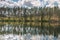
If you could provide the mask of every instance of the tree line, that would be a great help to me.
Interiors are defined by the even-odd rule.
[[[47,16],[45,15],[49,16],[53,16],[54,15],[60,17],[59,13],[60,15],[60,9],[57,7],[50,8],[50,7],[45,8],[47,7],[42,8],[42,7],[39,8],[35,7],[30,9],[21,7],[22,8],[17,7],[19,8],[7,8],[1,7],[0,10],[0,16],[1,14],[0,18],[1,16],[3,17],[7,16],[5,17],[14,17],[27,16]]]

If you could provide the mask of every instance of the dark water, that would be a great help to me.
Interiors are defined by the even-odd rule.
[[[59,26],[51,26],[51,25],[48,26],[48,25],[45,26],[45,25],[40,25],[39,23],[35,23],[35,24],[34,23],[31,23],[29,24],[29,23],[28,24],[26,23],[25,24],[21,22],[21,23],[17,23],[16,21],[15,23],[12,24],[11,23],[0,24],[0,35],[4,35],[5,34],[5,35],[13,34],[13,35],[21,35],[22,36],[23,35],[23,38],[24,40],[29,40],[29,38],[31,38],[31,37],[33,38],[33,37],[36,37],[36,39],[32,39],[32,40],[40,40],[41,39],[41,40],[59,40],[60,39],[60,31],[59,31],[60,30],[60,27]],[[10,39],[7,39],[7,40],[10,40]],[[30,25],[30,24],[32,24]],[[34,36],[32,37],[32,36]],[[41,38],[39,39],[39,38]],[[46,24],[46,23],[45,24]],[[39,24],[39,25],[38,25]],[[12,40],[13,40],[13,39]],[[18,39],[17,40],[18,40]],[[22,39],[21,40],[22,40]]]

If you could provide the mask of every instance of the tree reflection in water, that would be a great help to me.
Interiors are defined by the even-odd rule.
[[[45,25],[43,29],[42,30],[41,26],[34,26],[30,25],[32,26],[28,25],[30,26],[23,24],[25,25],[15,24],[16,25],[12,24],[0,24],[0,33],[1,35],[8,34],[12,34],[24,36],[23,38],[26,40],[27,40],[32,37],[33,40],[39,40],[39,39],[43,40],[47,39],[45,40],[49,40],[50,37],[50,40],[55,39],[53,40],[57,40],[59,38],[60,30],[59,32],[60,28],[59,26],[57,27],[52,27],[54,26],[45,27]],[[34,38],[35,36],[36,38],[37,39]]]

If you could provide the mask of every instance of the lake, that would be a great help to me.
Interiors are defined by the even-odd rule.
[[[59,26],[51,26],[51,25],[48,26],[48,25],[46,25],[46,22],[45,25],[42,26],[42,25],[37,25],[40,24],[40,23],[37,22],[37,23],[34,24],[34,23],[31,23],[31,22],[28,23],[27,21],[25,24],[23,22],[20,22],[18,23],[18,22],[16,22],[14,23],[12,22],[12,23],[10,22],[8,23],[6,22],[4,23],[2,22],[0,23],[0,40],[60,40],[60,31],[59,30],[60,30],[60,27]],[[48,22],[47,24],[49,24]],[[30,24],[29,24],[30,23]],[[38,24],[37,24],[38,23]],[[36,25],[35,25],[36,24]],[[46,25],[46,26],[45,26]]]

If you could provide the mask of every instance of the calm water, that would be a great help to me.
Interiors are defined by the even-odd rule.
[[[23,24],[19,23],[21,24],[15,24],[17,23],[12,24],[8,23],[9,24],[0,24],[0,40],[60,40],[60,30],[59,32],[60,28],[59,26],[54,27],[52,26],[41,26],[43,27],[39,26],[33,26],[32,24],[30,25]]]

